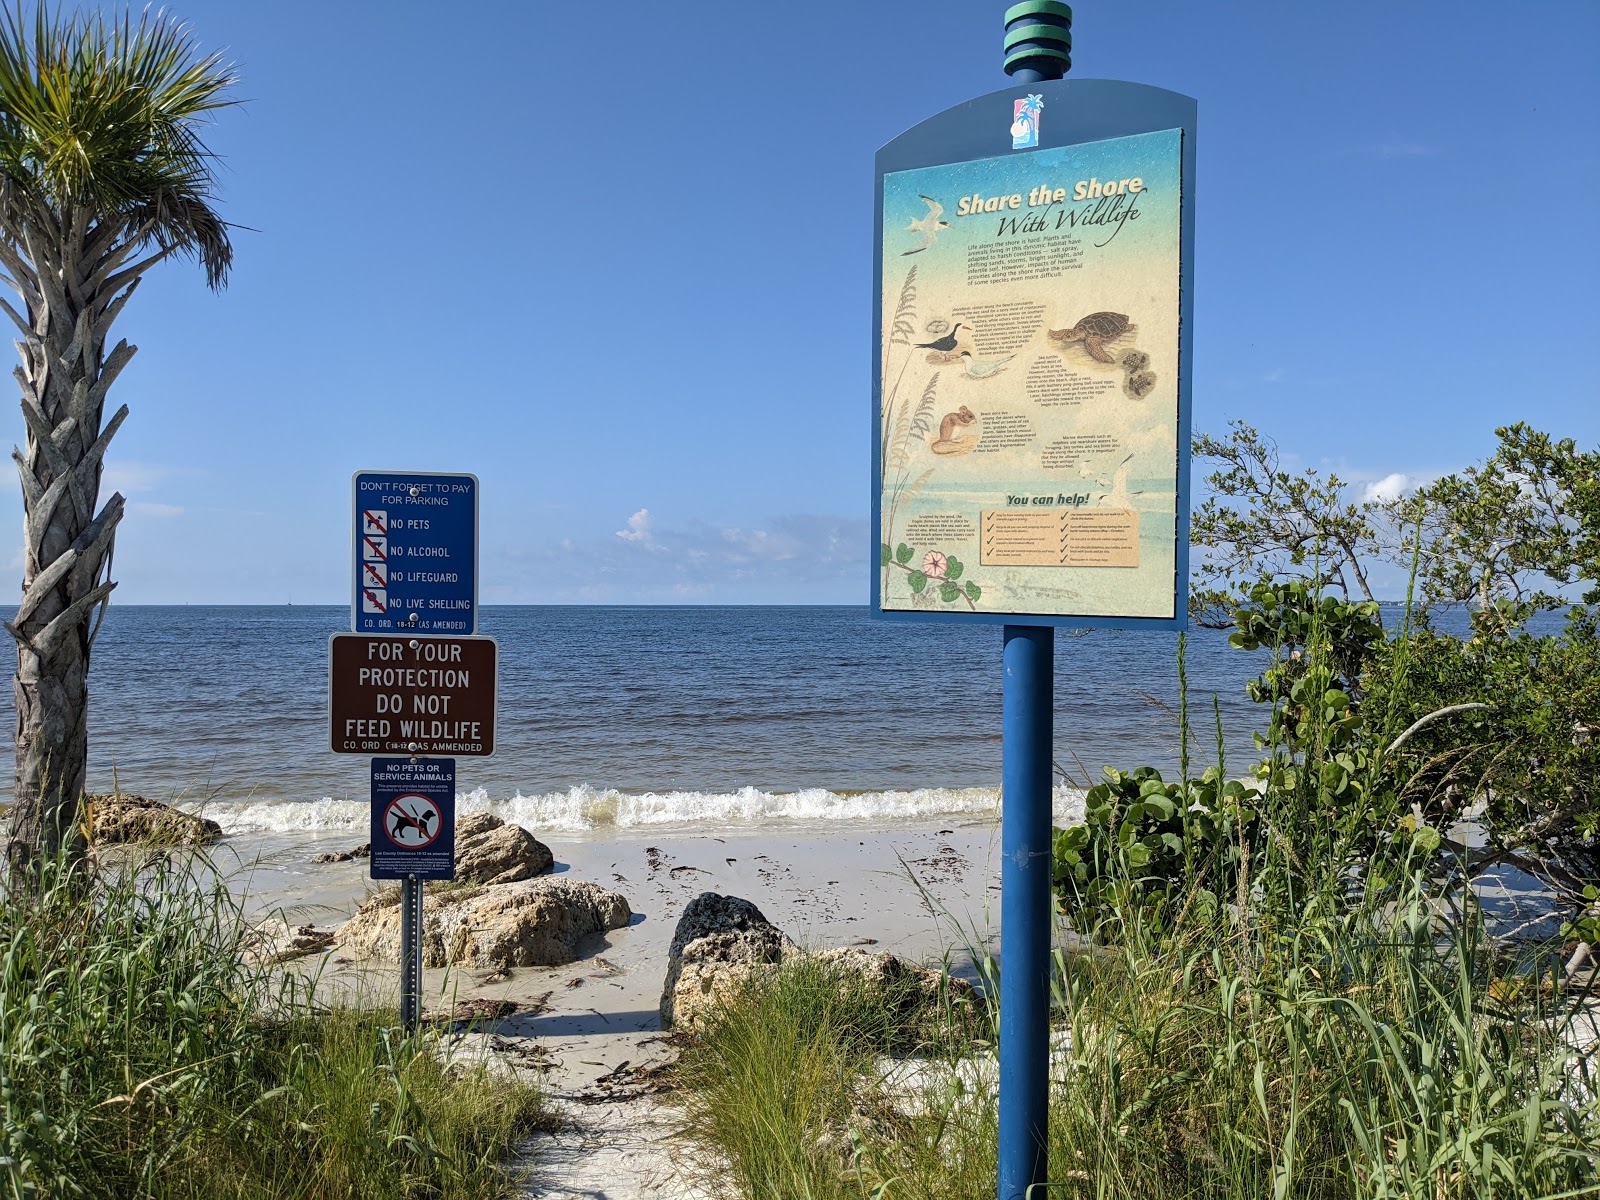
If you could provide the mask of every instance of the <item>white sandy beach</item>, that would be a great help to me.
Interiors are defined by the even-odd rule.
[[[998,935],[999,831],[996,821],[929,821],[892,828],[775,824],[763,832],[609,831],[589,837],[548,837],[560,873],[615,889],[626,897],[634,915],[631,925],[597,940],[582,959],[561,967],[426,972],[426,1009],[439,1013],[464,1000],[511,1001],[518,1010],[492,1026],[491,1052],[517,1069],[536,1070],[572,1125],[562,1133],[539,1136],[530,1148],[533,1168],[526,1195],[594,1200],[701,1196],[673,1162],[683,1144],[673,1136],[680,1119],[653,1072],[675,1053],[660,1027],[658,1008],[670,941],[685,904],[707,890],[747,898],[800,945],[810,948],[865,946],[924,963],[949,955],[958,971],[970,970],[969,945],[991,948]],[[252,910],[282,909],[289,919],[332,928],[371,886],[365,862],[310,864],[311,853],[351,846],[346,836],[272,845],[249,879]],[[347,962],[336,953],[303,961],[302,966],[322,969],[325,984],[392,999],[398,989],[398,965]],[[244,838],[227,843],[240,857],[253,855]]]

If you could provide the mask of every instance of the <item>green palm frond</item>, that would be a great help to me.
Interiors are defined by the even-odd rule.
[[[187,27],[158,12],[64,15],[41,4],[29,20],[20,3],[0,13],[0,178],[6,186],[0,199],[7,232],[14,232],[19,217],[63,227],[86,214],[95,227],[119,240],[130,236],[136,244],[194,256],[204,267],[213,288],[224,283],[233,256],[227,226],[211,209],[215,160],[197,132],[212,112],[237,102],[225,95],[238,76],[220,54],[201,54]]]

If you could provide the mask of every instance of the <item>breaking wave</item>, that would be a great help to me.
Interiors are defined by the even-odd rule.
[[[726,792],[676,791],[634,793],[583,785],[560,791],[495,799],[482,789],[457,794],[458,813],[488,812],[534,831],[578,831],[667,827],[735,827],[779,821],[845,823],[893,822],[929,818],[998,818],[1000,807],[996,788],[839,791],[817,788],[786,792],[747,788]],[[367,802],[327,797],[316,801],[270,801],[208,804],[200,812],[221,824],[226,833],[311,833],[365,830],[370,816]],[[1058,819],[1076,819],[1082,812],[1082,791],[1071,788],[1057,788],[1052,805]]]

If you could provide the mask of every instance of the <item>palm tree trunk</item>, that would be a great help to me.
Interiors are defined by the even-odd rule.
[[[14,451],[23,495],[25,561],[22,600],[14,617],[4,625],[18,643],[18,662],[14,685],[17,719],[13,820],[6,852],[13,880],[25,877],[38,864],[64,852],[70,861],[82,860],[87,845],[80,819],[87,758],[88,670],[98,620],[114,584],[108,579],[115,531],[123,513],[124,499],[116,493],[96,512],[104,451],[128,411],[121,407],[102,428],[101,416],[107,388],[135,352],[124,340],[105,355],[103,334],[127,297],[126,289],[113,300],[83,279],[75,268],[85,229],[69,217],[51,233],[66,252],[60,258],[40,249],[46,238],[28,247],[31,263],[20,263],[13,247],[0,251],[14,277],[23,277],[26,318],[11,314],[26,335],[16,373],[27,430],[26,451]]]
[[[15,804],[8,853],[14,879],[32,874],[36,864],[63,852],[69,861],[80,861],[87,847],[80,817],[80,800],[84,790],[87,750],[87,684],[89,661],[86,637],[69,637],[51,660],[45,660],[26,644],[19,645],[19,659],[14,688],[17,715],[16,744]]]

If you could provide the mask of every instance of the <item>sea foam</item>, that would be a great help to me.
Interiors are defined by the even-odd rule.
[[[736,827],[774,822],[872,823],[949,817],[975,819],[997,818],[1001,812],[998,788],[842,791],[814,788],[791,791],[767,791],[751,787],[725,792],[682,791],[628,792],[582,785],[530,796],[492,797],[482,788],[457,795],[458,813],[488,812],[534,831],[580,831],[669,827]],[[368,802],[327,797],[316,801],[266,801],[208,804],[202,811],[230,833],[365,831],[370,818]],[[1052,808],[1058,822],[1082,819],[1083,792],[1064,787],[1055,790]]]

